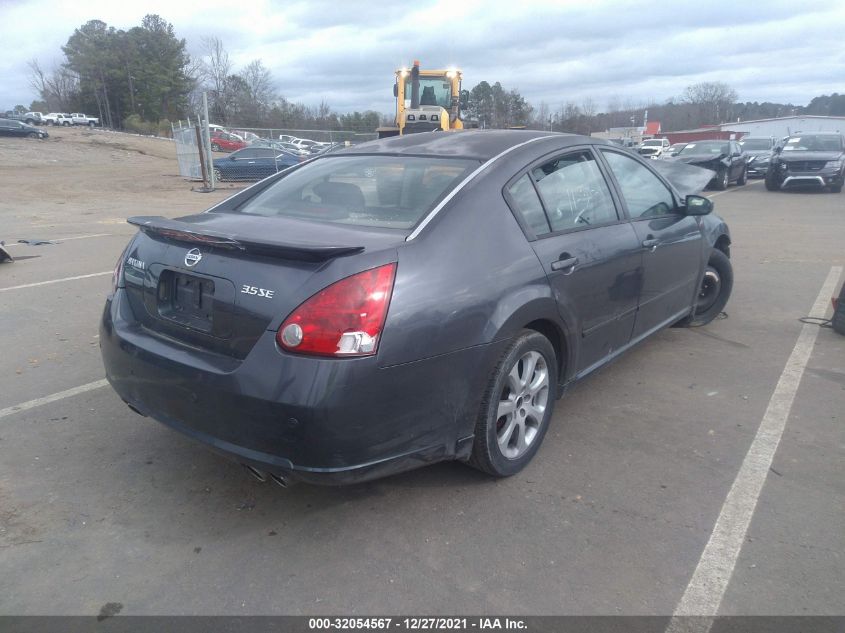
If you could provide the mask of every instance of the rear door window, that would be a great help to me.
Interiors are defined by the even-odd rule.
[[[545,207],[552,232],[605,224],[615,222],[619,219],[609,188],[591,152],[586,150],[566,154],[531,170],[529,174],[535,183]]]
[[[509,195],[516,212],[521,216],[523,220],[538,237],[552,231],[541,202],[528,174],[527,173],[507,188]]]

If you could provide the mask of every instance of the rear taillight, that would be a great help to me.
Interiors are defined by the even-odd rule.
[[[392,293],[396,267],[395,262],[350,276],[335,283],[322,290],[300,305],[282,324],[278,331],[276,339],[281,348],[287,351],[304,354],[337,357],[362,356],[374,355],[377,351],[379,340],[385,321]]]

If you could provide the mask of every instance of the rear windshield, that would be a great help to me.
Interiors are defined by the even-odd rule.
[[[479,165],[478,161],[457,159],[384,156],[331,156],[316,160],[293,171],[271,186],[230,212],[271,217],[291,217],[316,221],[387,228],[408,229],[415,225],[462,180]]]

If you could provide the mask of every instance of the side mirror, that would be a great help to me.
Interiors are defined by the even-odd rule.
[[[782,146],[778,145],[773,149],[774,154],[780,154],[783,148]]]
[[[393,89],[393,93],[394,97],[398,97],[398,83],[394,83]]]
[[[468,90],[461,90],[460,95],[460,105],[462,109],[467,108],[470,94]]]
[[[699,195],[687,195],[685,199],[685,215],[692,216],[701,216],[706,215],[712,212],[714,205],[710,199]]]

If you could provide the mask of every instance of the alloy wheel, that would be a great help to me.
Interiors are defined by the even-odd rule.
[[[517,459],[525,453],[537,436],[549,401],[549,371],[544,357],[538,351],[530,351],[520,357],[510,370],[499,398],[496,426],[497,442],[502,455],[508,459]]]

